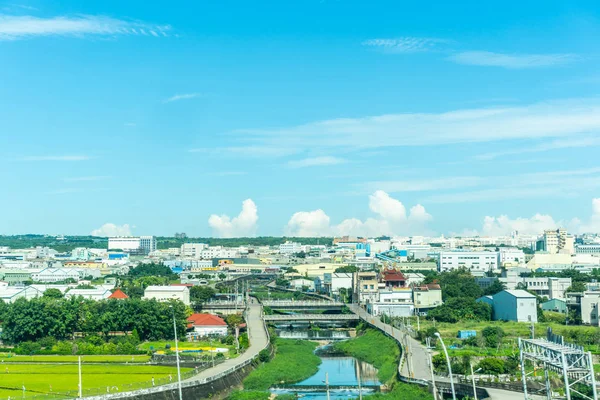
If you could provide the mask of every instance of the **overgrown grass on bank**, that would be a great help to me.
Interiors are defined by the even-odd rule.
[[[396,341],[388,337],[378,330],[368,328],[363,330],[359,330],[356,338],[346,341],[339,342],[334,344],[335,349],[353,357],[371,364],[378,369],[378,378],[383,383],[390,383],[396,376],[400,355],[400,351]]]
[[[434,400],[433,395],[432,395],[420,386],[407,384],[399,382],[396,382],[393,387],[393,389],[389,392],[381,393],[383,392],[378,393],[368,396],[368,400]]]
[[[317,343],[304,340],[282,339],[278,338],[275,340],[276,352],[275,357],[269,362],[262,365],[250,373],[244,381],[244,389],[249,390],[267,390],[273,385],[283,382],[287,384],[299,382],[315,374],[321,362],[320,358],[314,354]]]

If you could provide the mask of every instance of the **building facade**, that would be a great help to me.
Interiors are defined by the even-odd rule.
[[[482,251],[476,252],[443,251],[439,253],[438,272],[450,271],[464,268],[474,273],[478,272],[483,274],[490,271],[498,271],[498,254],[495,252]]]

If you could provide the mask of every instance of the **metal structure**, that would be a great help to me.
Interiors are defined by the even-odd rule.
[[[265,315],[264,320],[268,322],[276,321],[348,321],[359,320],[359,317],[354,314],[294,314],[292,315]]]
[[[576,393],[582,398],[593,400],[598,400],[595,378],[591,353],[584,351],[583,347],[565,342],[563,337],[555,334],[548,328],[547,337],[543,339],[519,339],[520,359],[523,387],[525,399],[529,399],[527,388],[527,377],[532,375],[538,366],[544,369],[547,399],[551,400],[553,397],[549,373],[554,372],[561,375],[564,381],[565,391],[564,398],[571,400],[572,393]],[[591,388],[591,394],[580,392],[580,384]],[[528,360],[533,366],[533,370],[528,372],[525,364]]]

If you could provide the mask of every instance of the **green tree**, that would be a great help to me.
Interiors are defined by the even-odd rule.
[[[477,368],[481,368],[483,373],[492,374],[496,375],[504,373],[505,369],[505,363],[503,359],[492,357],[486,357],[478,363]]]
[[[60,299],[64,297],[62,292],[58,289],[54,288],[51,288],[44,291],[43,296],[44,298],[53,299]]]
[[[214,289],[209,286],[194,286],[190,288],[190,299],[192,303],[196,304],[201,305],[206,303],[214,297],[216,293]]]
[[[567,292],[583,292],[587,290],[587,287],[585,283],[583,282],[572,282],[571,286],[568,287],[566,291]]]
[[[346,265],[348,266],[339,267],[334,270],[335,273],[353,273],[358,271],[358,269],[356,266]]]
[[[506,289],[505,284],[497,279],[491,284],[491,285],[484,290],[484,295],[493,295],[498,293]]]
[[[460,269],[436,274],[430,274],[425,278],[424,283],[433,283],[437,282],[441,288],[444,301],[454,298],[467,297],[467,298],[476,299],[483,295],[483,291],[480,286],[476,283],[475,279],[467,269]]]
[[[488,326],[482,330],[482,336],[484,340],[485,347],[495,348],[499,347],[502,343],[503,338],[505,334],[501,327],[494,326]]]

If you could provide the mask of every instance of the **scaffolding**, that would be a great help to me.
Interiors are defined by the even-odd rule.
[[[563,337],[552,333],[549,327],[545,339],[519,339],[520,361],[524,394],[525,399],[529,399],[527,388],[527,377],[535,373],[536,369],[540,367],[544,370],[546,395],[548,400],[554,399],[549,376],[551,371],[561,375],[565,386],[565,395],[560,397],[570,400],[573,392],[585,399],[598,400],[591,353],[584,351],[583,347],[565,342]],[[589,393],[581,393],[580,384],[591,388],[591,398]],[[526,360],[533,364],[533,371],[527,372],[525,365]]]

